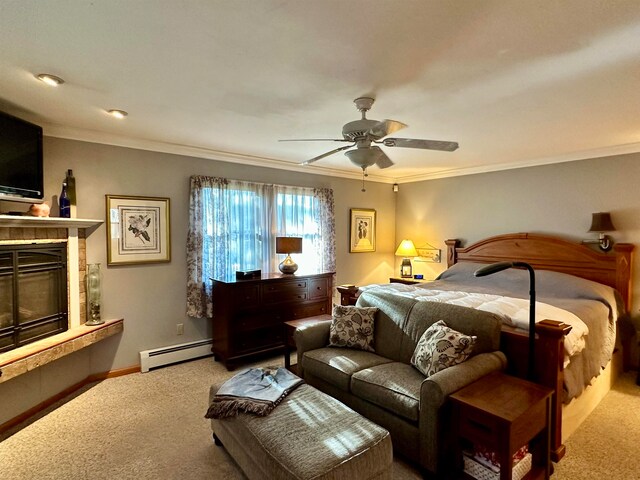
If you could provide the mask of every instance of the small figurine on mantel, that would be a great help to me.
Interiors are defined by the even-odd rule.
[[[27,214],[31,216],[38,217],[49,217],[50,211],[50,206],[46,202],[39,204],[33,204],[31,205]]]

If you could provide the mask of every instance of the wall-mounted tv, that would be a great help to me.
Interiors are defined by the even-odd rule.
[[[43,136],[41,127],[0,111],[0,200],[12,200],[35,201],[42,200],[44,195],[43,188],[43,155],[42,140]]]

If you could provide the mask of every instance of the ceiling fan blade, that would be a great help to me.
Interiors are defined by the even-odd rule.
[[[386,119],[379,122],[370,129],[369,133],[373,136],[377,138],[381,138],[393,133],[399,130],[407,127],[407,125],[401,122],[393,120]]]
[[[451,152],[456,150],[460,145],[456,142],[414,139],[398,138],[388,138],[381,141],[385,146],[392,147],[397,147],[414,148],[434,150],[447,151]]]
[[[306,160],[300,164],[305,165],[307,165],[314,162],[324,158],[340,151],[345,150],[354,146],[356,144],[351,144],[351,145],[340,147],[320,155],[307,160]]]
[[[280,139],[277,141],[282,142],[289,142],[308,141],[325,141],[346,142],[351,142],[351,140],[343,139],[317,139],[313,138],[315,139]]]
[[[372,150],[376,149],[380,151],[379,152],[377,156],[376,155],[375,163],[378,167],[382,169],[390,167],[394,165],[394,163],[386,154],[380,147],[375,146],[370,148]]]

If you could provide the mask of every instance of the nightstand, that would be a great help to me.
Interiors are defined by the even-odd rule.
[[[351,305],[355,305],[358,297],[360,293],[357,286],[353,285],[341,285],[336,287],[336,288],[340,295],[341,300],[340,304],[344,306]]]
[[[405,278],[399,277],[393,277],[389,278],[389,283],[399,283],[408,285],[412,285],[416,284],[425,283],[429,282],[431,280],[421,279],[417,279],[410,277]]]
[[[525,476],[526,480],[548,479],[551,474],[550,449],[550,427],[552,390],[537,384],[498,372],[484,377],[449,396],[453,402],[454,414],[453,418],[457,420],[458,442],[458,454],[461,459],[461,448],[477,444],[497,453],[501,467],[500,480],[512,480],[512,455],[525,444],[529,444],[529,450],[532,454],[532,467],[530,472]],[[461,478],[472,479],[472,477],[463,472]]]

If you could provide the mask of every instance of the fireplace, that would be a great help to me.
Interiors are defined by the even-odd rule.
[[[5,352],[29,343],[66,331],[68,327],[67,272],[67,242],[56,242],[54,243],[19,244],[8,244],[0,245],[0,353]]]

